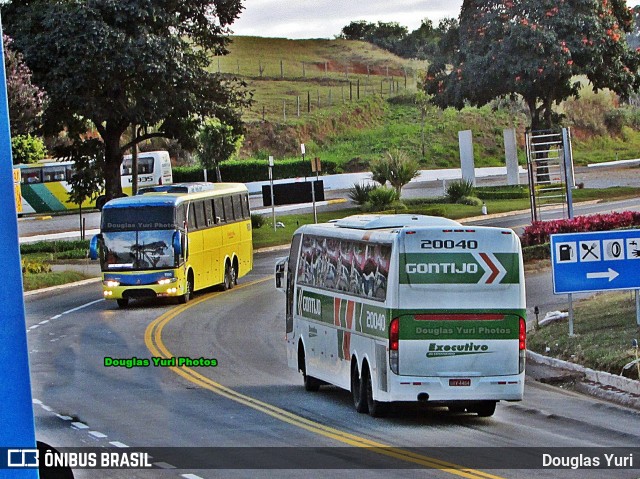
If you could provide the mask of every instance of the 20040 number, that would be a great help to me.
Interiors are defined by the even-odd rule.
[[[421,249],[478,249],[478,242],[475,240],[462,240],[458,241],[450,240],[422,240],[421,245]]]

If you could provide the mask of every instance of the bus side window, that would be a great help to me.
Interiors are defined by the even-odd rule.
[[[240,195],[235,195],[232,197],[232,201],[236,219],[244,219],[244,215],[242,209],[242,200]]]
[[[197,230],[196,216],[195,209],[195,205],[194,203],[190,203],[189,207],[188,222],[188,227],[189,231],[193,231]]]
[[[245,218],[250,218],[250,211],[249,198],[248,194],[244,194],[243,197],[243,210],[245,213]]]
[[[204,201],[197,201],[195,203],[196,221],[198,229],[202,229],[207,227],[207,224],[205,214]]]
[[[223,197],[224,208],[225,212],[225,217],[227,222],[232,222],[235,220],[233,208],[232,200],[230,196],[225,196],[227,197]]]
[[[214,198],[214,210],[216,217],[216,223],[222,223],[226,222],[224,211],[223,203],[221,198]]]
[[[209,228],[215,224],[215,218],[213,210],[213,206],[211,200],[205,200],[204,205],[205,209],[206,223]]]

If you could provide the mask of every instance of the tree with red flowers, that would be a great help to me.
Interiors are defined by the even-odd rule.
[[[633,13],[622,0],[464,0],[460,14],[456,48],[448,48],[449,56],[440,58],[430,66],[425,87],[435,103],[442,107],[453,106],[460,109],[466,104],[481,106],[498,97],[519,95],[525,100],[530,112],[532,130],[549,129],[558,121],[552,105],[579,95],[581,84],[576,78],[577,74],[586,76],[595,91],[608,88],[625,98],[640,87],[640,53],[628,47],[625,34],[633,30]]]

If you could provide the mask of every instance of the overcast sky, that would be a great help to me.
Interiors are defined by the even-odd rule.
[[[395,21],[412,31],[419,27],[422,19],[430,18],[436,26],[440,19],[451,17],[458,17],[463,0],[280,0],[244,0],[245,9],[238,20],[233,24],[232,29],[235,35],[246,35],[268,37],[301,38],[333,38],[340,33],[341,29],[352,21],[363,20],[370,22],[382,21],[387,22]],[[627,6],[633,6],[640,3],[640,1],[628,1]]]
[[[244,0],[245,9],[238,20],[232,26],[235,35],[247,35],[269,37],[300,38],[333,38],[340,33],[341,29],[352,21],[363,20],[370,22],[382,21],[387,22],[395,21],[406,27],[411,31],[419,27],[422,19],[429,18],[437,25],[440,19],[448,17],[458,17],[463,0],[281,0]]]

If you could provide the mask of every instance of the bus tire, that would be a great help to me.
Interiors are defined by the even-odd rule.
[[[239,267],[237,258],[234,258],[232,270],[233,270],[233,281],[234,285],[237,285],[238,283]]]
[[[480,417],[488,417],[492,416],[495,412],[497,401],[484,401],[472,407],[471,411],[476,413]]]
[[[127,298],[119,298],[118,300],[117,298],[117,303],[119,307],[119,308],[123,309],[127,308],[129,303],[129,299]]]
[[[179,303],[181,304],[185,304],[191,299],[193,292],[193,277],[191,272],[189,272],[188,278],[186,284],[186,290],[184,294],[178,298]]]
[[[234,284],[234,278],[233,269],[230,264],[227,260],[225,267],[224,279],[223,286],[223,290],[228,290],[233,288]]]
[[[363,388],[365,394],[368,411],[370,416],[375,417],[382,417],[386,415],[388,411],[388,403],[385,403],[374,400],[373,395],[371,376],[368,365],[364,363],[362,376]]]
[[[299,368],[303,375],[303,381],[305,390],[311,392],[317,392],[321,384],[321,381],[313,377],[306,374],[306,364],[304,348],[300,343],[299,350]]]
[[[368,407],[366,399],[366,393],[363,387],[364,385],[360,374],[358,370],[357,362],[355,360],[352,362],[351,375],[351,392],[355,409],[359,413],[368,413]]]

